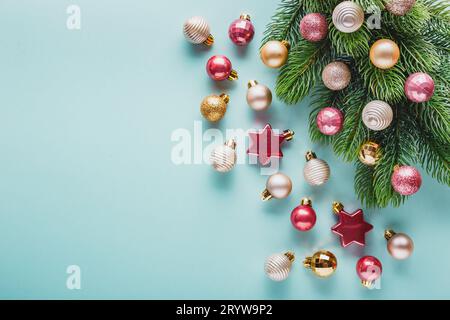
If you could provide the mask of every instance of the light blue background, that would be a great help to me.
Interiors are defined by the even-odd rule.
[[[400,209],[365,210],[367,218],[374,226],[364,250],[340,248],[337,237],[328,230],[336,221],[330,210],[331,201],[341,200],[349,210],[360,207],[353,191],[354,167],[336,159],[329,148],[311,144],[307,133],[308,103],[288,107],[275,100],[269,113],[257,117],[245,103],[246,82],[253,78],[274,88],[276,72],[264,67],[257,54],[263,31],[279,1],[213,1],[209,0],[181,1],[107,0],[35,1],[1,0],[0,8],[0,298],[157,298],[332,299],[450,298],[449,206],[448,189],[425,174],[422,189]],[[218,125],[220,129],[261,127],[266,118],[275,128],[296,130],[295,140],[285,145],[281,170],[292,177],[294,184],[292,195],[286,200],[263,203],[258,199],[266,180],[255,166],[239,165],[228,175],[217,174],[207,165],[174,165],[171,160],[171,133],[180,127],[193,131],[194,121],[201,120],[199,104],[203,96],[224,90],[232,96],[226,118]],[[216,42],[210,51],[191,47],[181,33],[183,21],[191,15],[203,15],[209,20]],[[311,147],[332,167],[332,178],[324,188],[309,188],[302,178],[303,155]],[[302,258],[321,248],[329,249],[338,256],[339,266],[335,275],[327,280],[319,279],[301,266]],[[266,256],[289,249],[294,250],[297,258],[289,279],[283,283],[273,283],[264,276],[263,267]],[[355,263],[362,254],[376,255],[383,263],[382,289],[369,291],[361,286],[355,272]],[[415,254],[407,261],[395,261],[387,253],[382,231],[389,226],[409,234],[415,240]],[[235,83],[216,84],[210,81],[204,70],[206,60],[213,54],[227,54],[240,74],[240,80]],[[238,50],[227,37],[228,24],[242,12],[249,12],[258,32],[248,50]],[[291,227],[289,216],[291,209],[306,195],[312,197],[318,217],[317,226],[307,234],[300,234]],[[66,7],[73,2],[82,9],[82,30],[69,32],[66,27]],[[82,272],[82,290],[66,289],[66,267],[72,264],[80,265]]]

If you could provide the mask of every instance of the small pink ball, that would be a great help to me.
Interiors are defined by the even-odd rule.
[[[339,109],[331,107],[326,107],[319,111],[318,115],[316,120],[318,128],[320,132],[326,135],[333,135],[339,132],[343,128],[344,118],[343,114]]]
[[[254,27],[252,23],[249,19],[244,19],[240,18],[232,22],[230,26],[228,31],[229,37],[232,41],[234,43],[239,46],[244,46],[250,43],[254,36],[255,31]]]
[[[230,75],[232,70],[232,66],[231,62],[226,56],[220,55],[215,55],[208,60],[206,67],[207,72],[210,77],[214,80],[219,81],[226,80]]]
[[[404,91],[407,98],[411,101],[417,103],[425,102],[430,100],[434,93],[435,85],[433,79],[427,74],[422,72],[418,72],[410,75],[407,79],[404,86]]]
[[[316,222],[316,214],[313,208],[309,205],[300,205],[295,208],[291,213],[291,221],[293,225],[297,230],[302,231],[308,231],[313,228]]]
[[[371,256],[364,256],[358,260],[356,267],[357,274],[359,278],[363,281],[374,281],[381,277],[382,271],[382,265],[380,261],[375,257]]]
[[[323,40],[327,36],[328,30],[328,25],[326,19],[322,14],[318,13],[312,13],[305,15],[302,19],[300,23],[300,32],[303,38],[311,42],[317,42]]]
[[[400,194],[406,196],[411,195],[417,192],[420,188],[422,183],[422,179],[419,171],[415,168],[411,166],[402,166],[395,168],[391,178],[391,184],[395,191]]]

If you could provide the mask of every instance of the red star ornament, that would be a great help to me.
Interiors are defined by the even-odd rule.
[[[289,141],[294,137],[294,132],[290,130],[285,130],[280,134],[275,133],[272,128],[270,124],[266,124],[264,128],[260,130],[255,130],[249,132],[250,145],[248,151],[247,149],[247,154],[257,156],[260,164],[262,165],[266,165],[270,163],[271,157],[275,157],[280,158],[284,156],[281,150],[281,144],[285,141]]]
[[[360,209],[350,214],[344,211],[342,204],[338,203],[334,203],[333,208],[334,212],[339,215],[339,222],[331,228],[332,232],[340,236],[341,244],[343,247],[347,247],[349,245],[353,243],[363,246],[365,246],[365,234],[374,228],[373,226],[364,220],[364,212]]]

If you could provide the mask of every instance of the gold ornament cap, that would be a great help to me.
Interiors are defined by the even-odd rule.
[[[309,150],[310,151],[307,151],[305,155],[306,161],[309,161],[313,159],[316,159],[317,157],[315,153],[313,151]]]
[[[340,203],[342,202],[334,201],[332,205],[332,209],[335,214],[340,214],[338,213],[344,209],[344,207],[342,203]]]
[[[296,133],[292,130],[288,129],[283,131],[283,137],[284,137],[286,141],[288,141],[292,140],[295,134]]]
[[[375,282],[376,281],[362,280],[361,279],[361,284],[365,287],[369,289],[371,289],[373,286]]]
[[[233,81],[238,80],[238,74],[236,70],[231,70],[229,77],[228,75],[228,80]]]
[[[240,16],[241,21],[242,20],[246,20],[250,21],[251,19],[250,15],[246,13],[242,13]]]
[[[221,99],[227,104],[229,103],[230,99],[229,95],[224,93],[223,92],[220,96]]]
[[[250,88],[259,84],[258,83],[256,80],[250,80],[248,83],[248,88]]]
[[[389,240],[397,233],[395,232],[391,229],[386,229],[384,233],[384,236],[386,240]]]
[[[289,50],[290,50],[290,43],[286,40],[282,40],[281,43],[283,45]]]
[[[273,197],[273,195],[268,191],[270,190],[265,189],[261,194],[261,200],[263,201],[267,201],[272,199]]]
[[[212,46],[214,42],[214,38],[210,33],[207,38],[203,43],[204,45],[208,46]]]
[[[302,198],[300,203],[301,205],[312,206],[312,202],[310,198],[305,197],[303,198]]]
[[[229,147],[233,149],[236,149],[236,141],[234,139],[231,139],[227,140],[224,144]]]
[[[290,251],[285,252],[284,254],[291,262],[292,263],[293,263],[295,259],[295,255],[294,252]]]

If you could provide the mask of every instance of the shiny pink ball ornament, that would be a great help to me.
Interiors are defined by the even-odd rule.
[[[292,210],[291,215],[291,221],[293,225],[297,230],[302,231],[307,231],[311,230],[314,226],[316,222],[316,213],[312,207],[312,203],[310,199],[306,198],[301,200],[301,204]]]
[[[320,132],[326,135],[333,135],[339,132],[343,128],[344,118],[343,114],[339,109],[331,107],[326,107],[319,111],[316,121],[318,128]]]
[[[410,75],[407,79],[404,86],[404,91],[407,98],[411,101],[417,103],[425,102],[430,100],[434,93],[435,85],[433,79],[427,74],[422,72],[418,72]]]
[[[226,56],[222,55],[215,55],[210,58],[207,63],[206,68],[207,72],[211,79],[218,81],[227,80],[225,79],[232,80],[237,80],[237,72],[232,69],[232,65],[230,60]]]
[[[364,256],[359,259],[356,265],[356,270],[357,274],[361,281],[364,286],[369,287],[373,285],[375,281],[381,277],[382,271],[382,265],[380,261],[376,257],[370,256]]]
[[[327,36],[328,30],[328,25],[325,16],[319,13],[312,13],[305,15],[302,19],[300,23],[300,32],[303,38],[308,41],[313,42],[317,42],[323,40]]]
[[[421,174],[417,169],[411,166],[396,166],[392,175],[391,180],[391,184],[395,191],[400,194],[406,196],[411,195],[415,193],[420,189],[422,182]]]
[[[228,33],[230,38],[232,42],[239,46],[244,46],[250,43],[254,36],[255,30],[253,25],[248,14],[242,14],[239,19],[233,21],[229,27]]]

